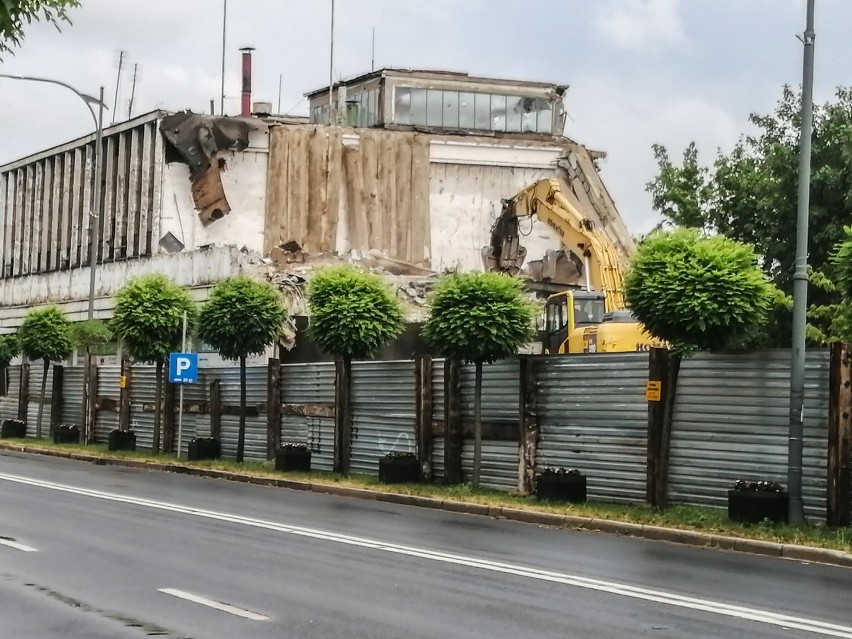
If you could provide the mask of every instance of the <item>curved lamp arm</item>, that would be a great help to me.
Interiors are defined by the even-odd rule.
[[[0,73],[0,78],[46,83],[58,85],[69,90],[79,97],[86,105],[91,115],[96,129],[98,128],[98,119],[92,107],[93,104],[98,105],[104,109],[109,110],[98,98],[80,92],[70,85],[62,81],[38,77],[10,74],[4,74]]]

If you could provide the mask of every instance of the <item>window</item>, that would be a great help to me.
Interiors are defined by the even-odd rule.
[[[524,99],[516,96],[508,96],[507,101],[506,124],[506,130],[509,132],[521,132],[522,130],[521,126],[523,106]]]
[[[402,125],[412,125],[412,89],[399,87],[394,90],[394,105],[393,122]]]
[[[443,128],[459,128],[459,96],[458,92],[452,91],[443,91]]]
[[[496,131],[506,131],[507,117],[507,97],[503,95],[491,95],[491,130]]]
[[[443,127],[443,92],[436,90],[427,90],[426,121],[426,125],[430,127]]]
[[[410,124],[415,125],[426,125],[427,100],[427,91],[424,89],[411,89],[411,119]]]
[[[487,94],[475,94],[475,119],[474,128],[482,130],[491,130],[491,96]]]
[[[459,95],[459,128],[470,129],[475,128],[475,110],[474,108],[475,94],[467,92],[461,92]]]

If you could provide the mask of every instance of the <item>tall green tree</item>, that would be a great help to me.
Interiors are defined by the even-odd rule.
[[[110,328],[121,340],[124,348],[134,361],[156,365],[155,420],[153,447],[154,453],[159,452],[162,411],[162,388],[163,366],[168,362],[169,354],[177,351],[181,346],[183,330],[183,316],[186,311],[189,327],[194,326],[198,311],[196,306],[185,289],[181,288],[165,275],[151,274],[131,280],[117,295]]]
[[[474,458],[472,486],[478,488],[481,474],[482,436],[481,405],[483,365],[515,355],[533,337],[534,306],[523,299],[523,285],[519,279],[496,273],[454,273],[442,277],[428,299],[430,315],[423,328],[423,336],[437,354],[456,361],[473,363],[475,368],[474,429]]]
[[[2,382],[0,389],[2,395],[6,395],[8,391],[8,368],[11,363],[20,353],[20,344],[18,336],[15,334],[0,335],[0,382]]]
[[[198,336],[213,347],[227,360],[240,361],[240,406],[239,431],[236,461],[242,463],[244,455],[246,420],[246,357],[263,354],[269,346],[275,343],[288,319],[288,314],[279,292],[268,283],[253,280],[247,277],[235,277],[217,284],[212,291],[209,300],[202,306],[199,316]]]
[[[79,7],[79,0],[0,0],[0,60],[4,54],[12,53],[14,47],[20,46],[24,38],[24,27],[35,21],[46,21],[57,25],[62,22],[70,22],[67,13],[69,9]]]
[[[85,321],[74,323],[71,328],[71,335],[73,344],[86,353],[87,357],[91,357],[98,346],[108,343],[113,339],[113,334],[105,322],[98,320],[85,320]]]
[[[657,177],[648,184],[654,207],[670,225],[702,228],[755,246],[763,270],[785,295],[791,294],[794,267],[801,93],[785,86],[772,115],[750,115],[749,122],[756,132],[743,137],[730,153],[718,153],[712,166],[701,166],[694,143],[687,148],[679,165],[672,164],[664,146],[653,147],[659,170]],[[815,271],[828,280],[817,279],[810,291],[811,311],[809,316],[812,338],[825,339],[830,333],[830,312],[820,308],[838,303],[838,296],[831,285],[822,285],[834,278],[834,265],[830,259],[834,246],[843,239],[843,227],[852,223],[852,88],[839,88],[833,100],[815,108],[812,160],[809,262]],[[789,345],[790,314],[778,313],[774,326],[773,345]]]
[[[351,388],[351,366],[353,360],[371,357],[403,331],[404,317],[401,304],[385,281],[376,275],[360,271],[348,265],[323,269],[314,275],[308,286],[309,323],[308,334],[319,349],[337,358],[338,378],[343,384],[337,391],[345,396],[344,405],[348,405]],[[350,415],[338,415],[338,437],[341,445],[337,451],[335,466],[342,472],[348,472],[351,429]]]
[[[32,360],[42,359],[43,369],[36,431],[36,435],[39,439],[42,434],[42,422],[47,379],[51,363],[66,360],[71,354],[73,349],[70,336],[71,324],[57,306],[50,306],[45,308],[32,310],[26,315],[18,333],[22,354]]]

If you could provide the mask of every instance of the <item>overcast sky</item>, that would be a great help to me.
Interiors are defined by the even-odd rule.
[[[802,47],[795,35],[804,29],[805,0],[429,0],[337,0],[334,75],[342,78],[370,70],[372,28],[376,29],[376,67],[436,68],[468,72],[472,74],[569,84],[567,134],[584,145],[608,152],[602,173],[632,233],[644,233],[657,222],[643,185],[656,174],[650,145],[664,143],[677,155],[692,140],[698,141],[705,160],[711,161],[718,147],[729,150],[746,128],[749,112],[768,112],[780,96],[783,83],[800,84]],[[0,64],[0,72],[47,76],[65,81],[92,95],[105,84],[108,104],[112,108],[119,49],[128,53],[119,99],[120,119],[126,119],[133,63],[140,67],[133,113],[137,115],[156,108],[206,110],[220,92],[222,0],[84,0],[60,34],[51,25],[31,25],[22,48]],[[281,110],[306,115],[303,93],[323,86],[328,80],[330,0],[231,0],[228,9],[226,112],[239,112],[239,46],[254,45],[254,100],[278,101],[279,74],[283,76]],[[0,79],[0,164],[91,131],[91,119],[81,102],[60,88]],[[851,84],[849,61],[852,57],[852,1],[817,0],[816,98],[824,102],[837,86]]]

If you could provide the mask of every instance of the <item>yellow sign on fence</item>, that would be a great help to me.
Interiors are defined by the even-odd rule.
[[[646,388],[646,400],[650,402],[657,402],[661,401],[662,383],[661,381],[648,381]]]
[[[122,375],[121,377],[120,375],[120,380],[119,385],[121,389],[125,389],[127,386],[127,376]]]

